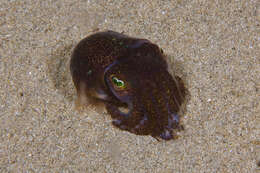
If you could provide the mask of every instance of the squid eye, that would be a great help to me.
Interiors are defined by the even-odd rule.
[[[121,88],[125,88],[125,84],[124,81],[121,80],[114,76],[113,75],[112,80],[113,83],[116,87]]]

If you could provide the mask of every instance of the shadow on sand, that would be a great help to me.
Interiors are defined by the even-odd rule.
[[[61,47],[54,51],[51,55],[47,61],[48,69],[48,74],[53,83],[55,88],[65,97],[65,99],[71,102],[73,101],[73,97],[75,93],[70,73],[70,68],[69,68],[71,53],[73,49],[74,45],[70,44],[65,46],[61,48]]]

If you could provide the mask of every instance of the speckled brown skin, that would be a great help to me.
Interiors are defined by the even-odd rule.
[[[184,100],[185,93],[185,89],[180,79],[172,77],[167,70],[167,64],[164,55],[158,46],[145,39],[140,39],[134,38],[112,31],[100,32],[89,36],[82,40],[76,47],[73,52],[70,65],[73,81],[78,93],[78,97],[82,98],[89,97],[93,97],[105,102],[107,111],[110,113],[113,119],[113,125],[121,129],[140,135],[151,135],[157,139],[160,138],[167,140],[173,139],[173,129],[180,129],[178,112]],[[113,75],[125,83],[124,88],[119,88],[112,82]],[[128,112],[126,113],[120,110],[119,107],[128,107]]]

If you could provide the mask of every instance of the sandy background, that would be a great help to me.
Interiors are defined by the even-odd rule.
[[[204,172],[210,173],[217,172],[260,172],[255,164],[260,157],[260,2],[255,0],[228,1],[224,0],[216,2],[210,1],[160,1],[136,0],[132,1],[110,0],[57,0],[35,1],[1,0],[0,5],[0,172],[119,172],[123,173],[132,172],[160,172],[193,173]],[[89,106],[84,112],[79,113],[74,110],[75,91],[71,79],[68,68],[71,51],[78,41],[90,34],[98,30],[102,31],[107,29],[114,30],[131,36],[147,38],[160,45],[168,56],[170,71],[175,72],[184,79],[191,96],[187,106],[187,111],[182,120],[186,130],[180,133],[179,139],[167,142],[158,142],[150,136],[137,136],[114,128],[111,124],[111,120],[105,109]]]

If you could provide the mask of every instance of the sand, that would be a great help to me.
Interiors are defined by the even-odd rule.
[[[151,1],[91,0],[53,0],[39,1],[27,0],[23,1],[11,0],[1,0],[0,5],[0,172],[117,172],[124,173],[133,172],[137,173],[150,172],[166,173],[233,172],[251,173],[260,171],[257,163],[260,159],[260,4],[258,0],[230,1],[223,0],[217,1],[163,1],[155,0]],[[97,31],[102,31],[107,29],[125,33],[131,36],[149,39],[159,45],[168,56],[169,70],[183,78],[190,93],[186,113],[182,116],[181,120],[186,130],[179,133],[179,139],[172,141],[159,141],[149,136],[139,136],[116,129],[111,124],[111,119],[104,108],[91,105],[81,112],[75,111],[74,102],[76,94],[69,71],[69,61],[72,49],[82,38]]]

